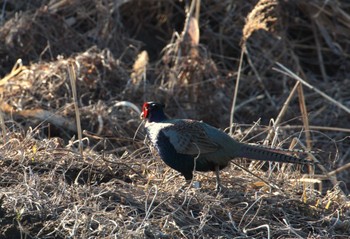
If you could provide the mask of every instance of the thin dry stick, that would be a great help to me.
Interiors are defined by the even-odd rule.
[[[301,84],[299,84],[298,89],[299,102],[299,106],[301,111],[302,116],[303,124],[305,128],[304,132],[306,137],[306,141],[307,149],[309,152],[312,148],[312,143],[310,129],[309,124],[309,120],[308,116],[307,111],[304,94],[303,89]],[[312,165],[308,165],[308,169],[310,174],[313,175],[314,173],[314,167],[313,169]]]
[[[274,68],[273,68],[274,70],[290,77],[296,80],[297,80],[310,89],[314,91],[319,94],[327,100],[345,111],[350,114],[350,109],[344,105],[334,99],[316,88],[304,80],[302,79],[287,68],[285,66],[278,62],[275,63],[282,69]]]
[[[335,176],[341,172],[349,169],[350,167],[350,163],[348,163],[330,172],[325,175],[315,174],[312,179],[308,178],[296,179],[295,181],[299,180],[302,181],[314,183],[318,183],[321,184],[322,182],[322,180],[329,180],[329,177],[331,177]],[[307,174],[306,176],[308,176]],[[291,181],[293,181],[292,179]]]
[[[183,30],[181,34],[181,38],[179,42],[183,42],[184,41],[185,37],[188,33],[189,28],[191,23],[191,19],[193,15],[194,10],[196,5],[196,0],[192,0],[190,7],[187,12],[185,21]],[[176,53],[177,51],[179,56],[180,57],[176,58],[175,65],[176,67],[178,64],[178,60],[179,60],[181,56],[180,53],[181,51],[177,50],[179,49],[179,45],[177,45],[176,48]]]
[[[187,33],[188,31],[189,26],[191,17],[193,16],[193,12],[197,2],[196,0],[192,0],[190,7],[190,8],[187,13],[187,15],[185,21],[183,32],[184,33]],[[186,34],[182,34],[184,35]]]
[[[198,23],[199,23],[200,11],[201,0],[196,0],[196,6],[195,17]]]
[[[312,25],[312,30],[313,32],[316,45],[316,50],[319,61],[319,65],[322,76],[325,82],[329,81],[328,80],[328,76],[327,76],[324,64],[324,62],[322,54],[321,45],[320,43],[318,34],[315,28],[316,28],[314,21]]]
[[[311,150],[312,146],[311,136],[310,131],[309,120],[307,111],[303,89],[301,84],[299,84],[298,87],[299,105],[301,112],[302,116],[303,124],[305,128],[306,142],[308,150]]]
[[[243,61],[244,49],[243,51],[244,46],[242,47],[239,65],[237,77],[235,87],[233,99],[231,108],[230,121],[230,127],[229,134],[232,135],[233,133],[233,124],[235,108],[238,91],[240,78],[241,76],[242,63]]]
[[[316,158],[312,153],[308,153],[309,157],[315,162],[318,167],[330,181],[333,185],[334,187],[338,188],[341,193],[343,197],[344,198],[348,201],[350,200],[345,198],[348,198],[347,197],[343,190],[339,187],[339,184],[336,177],[335,173],[330,174],[326,168],[321,164],[319,162]],[[302,147],[307,148],[301,143],[303,142],[299,142],[299,143]]]
[[[312,125],[308,127],[310,127],[310,130],[326,131],[330,131],[341,132],[350,133],[350,129],[346,128],[335,127],[321,126]],[[295,129],[302,128],[305,126],[299,125],[284,125],[286,126],[281,126],[282,128],[287,129]]]
[[[298,87],[299,106],[301,111],[302,119],[304,127],[305,134],[307,147],[308,147],[308,151],[312,149],[311,137],[309,125],[309,120],[307,110],[306,103],[303,90],[301,83]],[[298,70],[302,75],[304,78],[305,76],[305,75],[299,63],[299,59],[292,51],[292,57],[295,62],[296,62]]]
[[[231,163],[237,167],[257,178],[263,182],[268,186],[269,186],[270,190],[271,193],[271,188],[277,189],[277,190],[281,191],[281,189],[276,185],[269,182],[258,175],[252,172],[251,170],[239,165],[239,164],[236,163],[232,161]]]
[[[6,143],[7,139],[6,138],[6,128],[4,119],[3,114],[3,113],[0,109],[0,125],[2,132],[3,139],[3,143]]]
[[[22,59],[18,59],[12,69],[10,73],[1,79],[0,80],[0,86],[4,85],[12,78],[16,76],[23,71],[23,70],[27,68],[24,66],[23,65]]]
[[[350,168],[350,163],[348,163],[328,173],[328,176],[334,176],[339,173]],[[322,177],[321,178],[322,180]]]
[[[284,103],[283,106],[280,111],[275,121],[274,120],[274,125],[279,125],[285,113],[286,112],[291,100],[297,89],[299,84],[301,83],[297,82],[290,93],[288,97]],[[265,140],[266,141],[271,141],[271,140],[273,137],[273,133],[274,133],[273,129],[271,129],[268,134]],[[266,143],[265,141],[264,144]]]
[[[238,92],[239,83],[241,75],[242,64],[243,58],[244,53],[247,52],[246,44],[248,39],[254,31],[261,30],[269,31],[271,30],[269,26],[273,24],[278,19],[274,15],[275,8],[278,6],[278,1],[274,0],[260,0],[254,7],[251,12],[247,15],[246,22],[243,28],[243,35],[241,41],[241,53],[237,77],[231,109],[230,120],[230,129],[229,133],[232,134],[233,132],[233,123],[235,108],[236,101]]]
[[[79,150],[81,154],[82,157],[83,155],[82,136],[81,122],[80,118],[80,114],[79,110],[77,94],[76,83],[76,76],[74,66],[72,62],[69,62],[68,67],[68,73],[72,89],[73,99],[75,109],[76,119],[77,130],[79,143]]]
[[[247,57],[247,60],[254,73],[258,80],[260,84],[262,89],[263,89],[265,94],[269,100],[272,106],[275,108],[277,107],[275,101],[273,100],[271,95],[268,90],[267,90],[259,73],[252,61],[248,50],[249,49],[245,48],[245,53]]]
[[[255,227],[247,229],[246,227],[243,228],[243,232],[246,233],[252,231],[256,231],[258,229],[262,228],[266,228],[267,230],[267,238],[270,239],[271,237],[271,232],[270,225],[268,224],[265,224]]]

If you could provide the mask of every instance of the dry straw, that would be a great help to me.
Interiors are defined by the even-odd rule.
[[[349,199],[344,194],[349,181],[348,113],[326,99],[313,89],[303,86],[303,96],[299,91],[299,86],[285,75],[270,70],[278,61],[302,79],[348,108],[349,93],[343,86],[349,85],[347,54],[344,49],[349,49],[349,3],[336,1],[259,1],[255,7],[246,1],[193,1],[186,7],[186,1],[80,1],[55,0],[51,1],[6,1],[0,31],[1,79],[0,83],[1,107],[4,117],[2,131],[7,133],[0,146],[0,234],[7,238],[70,238],[224,238],[347,237],[349,230]],[[234,105],[235,121],[248,124],[235,124],[235,136],[247,142],[262,142],[268,137],[270,144],[282,147],[297,137],[297,148],[308,150],[304,118],[309,120],[312,143],[317,158],[327,171],[328,175],[317,168],[314,179],[310,179],[306,172],[280,165],[246,168],[250,165],[242,159],[221,172],[222,184],[228,188],[217,194],[215,190],[215,174],[195,172],[194,181],[202,183],[201,188],[187,187],[181,176],[164,165],[144,142],[144,133],[141,129],[133,139],[139,123],[139,109],[144,99],[166,102],[169,116],[201,119],[224,129],[228,124],[233,88],[240,38],[246,47],[247,67],[241,59],[239,95]],[[84,144],[84,158],[72,138],[78,132],[75,112],[79,112]],[[303,97],[308,110],[301,117],[300,101],[293,100],[297,92]],[[281,35],[277,51],[263,44]],[[266,118],[280,114],[272,125],[264,126],[270,121]],[[74,65],[74,75],[68,72],[68,61]],[[73,90],[69,80],[74,78],[77,88]],[[147,49],[148,57],[142,52],[141,48]],[[284,29],[277,28],[282,21]],[[20,56],[24,60],[15,64]],[[73,91],[77,94],[73,104]],[[315,189],[306,185],[315,184]],[[267,33],[262,38],[260,32]],[[262,56],[259,51],[268,53]]]

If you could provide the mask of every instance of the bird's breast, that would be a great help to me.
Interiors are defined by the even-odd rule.
[[[173,125],[171,123],[167,123],[151,122],[146,122],[145,127],[147,131],[149,138],[151,141],[153,145],[157,145],[158,137],[160,132],[164,129]]]

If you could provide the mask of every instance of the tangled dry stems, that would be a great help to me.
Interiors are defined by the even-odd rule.
[[[323,189],[299,179],[309,173],[289,167],[257,165],[242,160],[237,161],[269,184],[233,165],[222,172],[222,180],[227,189],[218,194],[214,190],[214,174],[196,173],[196,180],[202,183],[201,189],[185,186],[182,178],[163,164],[143,143],[144,136],[142,130],[133,138],[139,123],[138,113],[132,105],[119,103],[124,100],[139,105],[145,100],[157,100],[167,103],[167,113],[174,117],[187,117],[200,119],[223,128],[228,126],[232,95],[242,35],[246,44],[245,58],[234,121],[241,123],[262,120],[255,125],[236,124],[235,137],[248,142],[265,142],[272,146],[289,147],[294,137],[304,143],[311,137],[312,150],[317,152],[317,158],[328,171],[348,164],[349,144],[347,140],[348,115],[309,89],[298,92],[299,100],[292,94],[277,124],[269,119],[277,115],[295,83],[271,70],[276,62],[281,62],[294,72],[345,104],[350,92],[343,89],[348,83],[349,76],[347,72],[349,61],[347,37],[349,33],[348,11],[350,7],[346,2],[302,1],[261,1],[255,6],[246,1],[238,1],[235,6],[229,1],[202,1],[200,20],[200,45],[173,33],[174,27],[168,24],[172,19],[178,32],[182,32],[186,16],[183,5],[169,1],[145,3],[141,1],[128,1],[119,4],[114,1],[70,1],[58,0],[46,5],[41,1],[24,5],[22,1],[7,2],[8,12],[0,29],[1,71],[3,77],[0,82],[1,104],[4,119],[0,149],[1,236],[5,238],[23,235],[42,238],[91,237],[159,238],[262,237],[318,237],[347,236],[350,227],[348,193],[350,179],[345,169],[336,173],[338,186],[316,177]],[[73,65],[76,73],[79,108],[84,136],[84,151],[81,155],[77,149],[75,114],[68,71],[69,65]],[[139,73],[134,63],[145,43],[149,55],[141,64],[143,68]],[[300,98],[304,98],[308,110],[304,116],[300,111]],[[251,22],[269,21],[263,26],[243,22],[249,14]],[[303,134],[306,116],[311,135]],[[271,19],[274,25],[273,31],[265,31],[270,29]],[[196,33],[196,23],[189,28]],[[23,62],[13,67],[18,58]],[[137,78],[131,78],[132,73],[137,73]],[[316,174],[323,174],[316,167]]]

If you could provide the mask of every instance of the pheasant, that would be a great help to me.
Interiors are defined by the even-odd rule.
[[[144,102],[140,118],[146,120],[145,126],[149,139],[158,152],[162,160],[169,166],[179,172],[185,177],[186,181],[192,180],[194,170],[203,172],[212,171],[216,171],[216,187],[218,191],[221,186],[220,182],[219,171],[227,166],[232,159],[237,158],[247,158],[257,160],[304,164],[310,164],[308,160],[299,158],[289,155],[284,151],[279,149],[272,149],[238,142],[234,139],[224,132],[203,122],[189,119],[169,119],[163,112],[164,105],[156,102]]]

